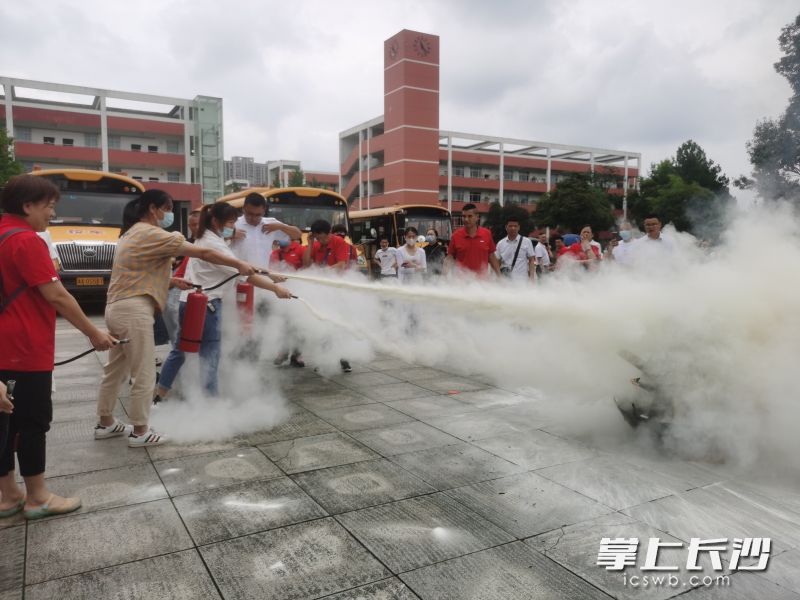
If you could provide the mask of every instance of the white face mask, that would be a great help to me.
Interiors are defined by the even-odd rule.
[[[416,245],[416,238],[406,238],[406,245],[410,247],[412,247]]]

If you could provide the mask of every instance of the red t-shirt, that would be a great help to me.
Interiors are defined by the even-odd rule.
[[[294,240],[284,250],[278,249],[274,250],[271,255],[270,262],[271,266],[279,266],[282,261],[296,270],[302,268],[302,260],[304,252],[304,247]]]
[[[190,257],[186,256],[182,260],[176,269],[172,276],[178,278],[185,278],[185,276],[189,260]]]
[[[490,230],[479,226],[475,235],[471,237],[467,235],[466,228],[457,229],[453,234],[448,247],[448,255],[453,256],[457,265],[480,274],[486,274],[489,257],[496,249]]]
[[[584,250],[583,250],[580,242],[570,245],[567,251],[577,260],[588,260],[588,256]],[[597,246],[592,245],[590,247],[596,258],[602,258],[600,251]]]
[[[350,245],[343,239],[335,235],[329,235],[327,244],[324,247],[319,241],[315,241],[311,253],[312,264],[333,266],[341,262],[348,262],[350,257]]]
[[[45,242],[26,221],[14,215],[6,214],[0,220],[0,236],[10,229],[21,228],[26,230],[6,238],[0,246],[0,271],[2,275],[3,297],[7,297],[23,284],[27,286],[0,315],[0,369],[18,371],[53,371],[54,365],[56,311],[38,290],[37,286],[59,280]]]

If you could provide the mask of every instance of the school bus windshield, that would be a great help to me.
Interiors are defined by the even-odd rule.
[[[277,204],[270,204],[269,209],[268,216],[275,218],[284,223],[296,226],[302,230],[310,228],[311,224],[315,221],[321,219],[328,221],[331,225],[342,224],[347,225],[347,213],[344,207],[301,205]]]
[[[50,223],[55,225],[60,224],[87,224],[111,226],[117,227],[121,226],[124,206],[130,200],[130,196],[124,196],[119,194],[85,193],[68,191],[61,193],[60,199],[55,206],[55,214]]]
[[[411,227],[415,227],[420,235],[425,235],[429,229],[433,229],[437,232],[440,239],[445,240],[450,240],[452,232],[451,227],[451,222],[449,216],[430,216],[415,214],[406,214],[405,223],[406,228]]]

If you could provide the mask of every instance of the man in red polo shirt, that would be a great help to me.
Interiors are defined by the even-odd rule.
[[[287,241],[285,240],[275,241],[278,247],[271,253],[270,264],[270,268],[280,268],[283,262],[294,270],[297,270],[303,267],[303,261],[304,247],[296,240]]]
[[[325,220],[318,220],[312,223],[307,247],[303,257],[303,266],[308,267],[312,265],[332,267],[337,270],[346,270],[350,259],[350,246],[343,238],[331,234],[331,224]]]
[[[453,233],[448,249],[448,254],[445,260],[445,272],[451,272],[454,264],[462,269],[472,272],[484,278],[487,272],[487,265],[491,266],[496,275],[500,277],[500,268],[498,259],[495,254],[496,246],[493,240],[490,230],[479,226],[477,207],[472,203],[464,205],[462,212],[465,225]]]

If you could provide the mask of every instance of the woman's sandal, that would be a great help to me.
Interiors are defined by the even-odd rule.
[[[65,502],[64,506],[57,508],[50,507],[51,502],[56,494],[51,494],[47,502],[36,508],[24,511],[24,517],[28,520],[35,520],[55,515],[60,515],[69,513],[79,509],[83,502],[78,498],[64,498]]]
[[[7,509],[0,510],[0,518],[5,518],[10,517],[22,511],[24,507],[25,502],[25,498],[20,499],[17,504],[17,505]]]

